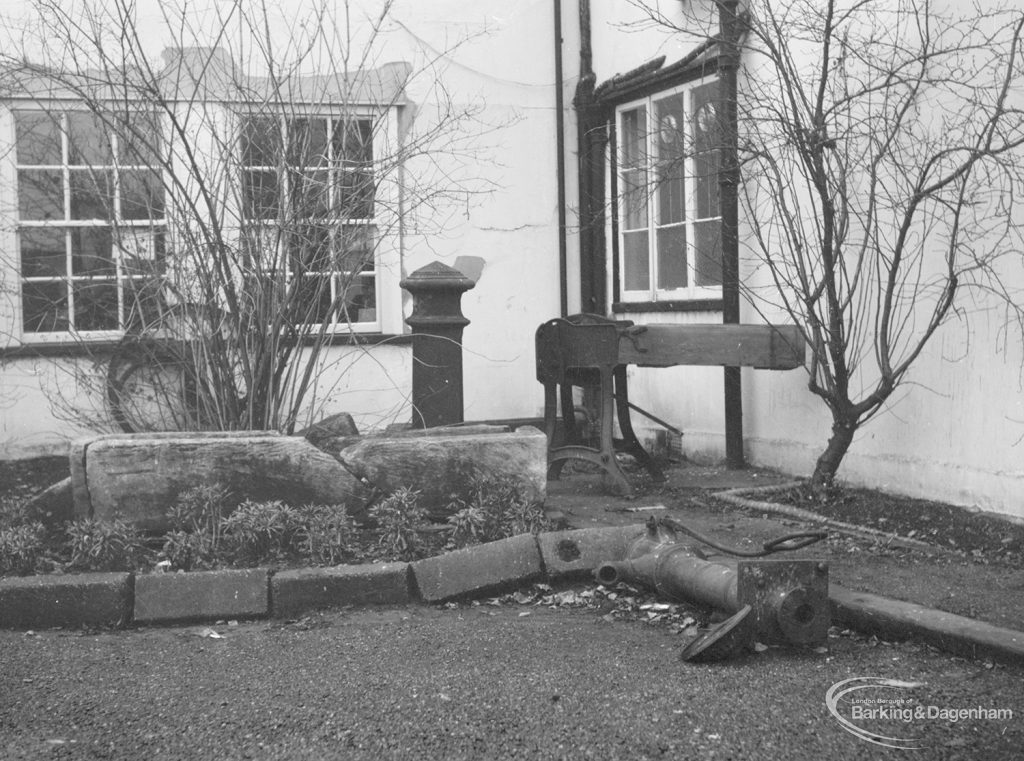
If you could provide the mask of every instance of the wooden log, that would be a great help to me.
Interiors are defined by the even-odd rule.
[[[312,503],[344,504],[353,511],[362,510],[367,493],[365,487],[335,458],[319,450],[303,438],[259,432],[234,432],[225,434],[209,433],[142,434],[100,437],[84,445],[85,478],[92,515],[97,518],[122,517],[144,530],[163,531],[169,527],[167,512],[183,490],[200,485],[223,484],[239,497],[260,500],[283,499],[293,504]]]
[[[652,367],[666,367],[679,365],[746,366],[763,369],[784,370],[804,366],[805,343],[797,326],[697,324],[684,325],[668,324],[650,324],[626,332],[619,340],[618,363]]]
[[[525,497],[542,503],[546,496],[547,437],[536,428],[525,426],[513,432],[467,431],[454,428],[425,429],[412,436],[374,436],[350,443],[337,455],[347,468],[385,494],[406,486],[419,492],[419,500],[433,517],[445,517],[453,511],[448,504],[451,493],[463,485],[467,473],[514,478],[521,486]]]

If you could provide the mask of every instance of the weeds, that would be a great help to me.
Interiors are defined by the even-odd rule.
[[[302,554],[318,565],[335,565],[353,556],[356,531],[355,523],[343,505],[307,505],[300,509],[302,523],[300,531],[299,549]]]
[[[14,526],[0,530],[0,574],[28,575],[35,571],[37,564],[45,549],[46,530],[40,522],[32,522],[21,525]]]
[[[172,528],[165,536],[162,554],[174,568],[185,570],[208,566],[216,562],[221,549],[224,519],[233,504],[230,490],[223,486],[214,484],[194,487],[182,492],[168,513]]]
[[[141,537],[133,526],[119,519],[110,521],[87,518],[69,523],[66,529],[68,549],[70,553],[70,565],[76,569],[99,571],[132,570],[136,567],[144,547]]]
[[[462,493],[453,495],[448,507],[451,514],[448,521],[452,531],[450,546],[460,547],[476,543],[489,542],[524,533],[538,533],[550,527],[542,506],[528,498],[520,482],[513,477],[484,474],[470,474]]]
[[[380,532],[380,544],[388,553],[401,559],[409,560],[418,557],[422,548],[420,529],[424,527],[427,517],[425,509],[418,504],[419,492],[406,488],[402,488],[382,500],[369,509],[369,515],[378,525]]]
[[[280,501],[257,502],[246,501],[224,520],[222,526],[227,546],[234,558],[244,563],[258,563],[277,560],[294,553],[297,549],[302,523],[299,511]]]

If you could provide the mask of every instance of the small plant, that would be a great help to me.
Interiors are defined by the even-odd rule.
[[[415,559],[420,553],[423,546],[418,532],[426,522],[426,510],[418,504],[419,492],[402,487],[369,509],[369,515],[378,524],[381,534],[379,542],[389,554],[404,559]]]
[[[224,517],[233,505],[231,493],[225,486],[216,484],[193,487],[182,492],[168,514],[173,529],[166,534],[162,554],[174,568],[185,570],[209,565],[215,562],[222,543]]]
[[[541,506],[527,497],[520,482],[512,477],[477,473],[469,476],[461,492],[453,495],[448,507],[451,514],[448,521],[452,528],[451,545],[457,547],[475,543],[492,541],[524,533],[537,533],[550,527]]]
[[[78,520],[68,524],[66,531],[71,566],[85,570],[106,571],[135,569],[144,548],[142,540],[135,527],[119,519],[108,521],[88,518]]]
[[[225,542],[229,544],[236,558],[244,562],[257,563],[278,559],[296,551],[303,525],[299,511],[281,501],[255,502],[246,500],[232,514],[223,520],[222,527]]]
[[[299,510],[301,525],[299,536],[300,551],[306,558],[319,565],[334,565],[351,555],[355,529],[354,521],[346,512],[344,505],[306,505]]]
[[[33,522],[7,528],[0,530],[0,575],[8,574],[23,575],[31,574],[36,568],[37,563],[44,549],[46,533],[44,526],[37,522]]]

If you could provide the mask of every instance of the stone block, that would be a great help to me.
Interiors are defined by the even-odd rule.
[[[101,519],[120,517],[145,530],[160,532],[170,529],[167,512],[182,491],[200,484],[223,484],[238,496],[258,500],[281,499],[299,503],[344,504],[348,507],[362,507],[366,489],[333,456],[321,451],[301,437],[280,436],[272,432],[231,432],[225,433],[126,434],[100,437],[82,445],[83,456],[72,458],[72,480],[78,515],[87,512],[77,503],[87,501],[90,514]],[[84,480],[74,462],[84,460]]]
[[[196,620],[252,618],[266,616],[269,609],[268,572],[264,569],[248,569],[199,572],[138,575],[135,581],[134,618],[136,623],[149,624]]]
[[[21,629],[92,626],[119,627],[127,625],[132,616],[132,575],[128,573],[92,573],[86,574],[52,575],[0,578],[0,628]]]
[[[344,565],[327,568],[307,568],[278,572],[271,579],[271,608],[273,617],[292,618],[308,611],[351,605],[382,604],[404,604],[410,601],[409,563],[401,562],[353,565]]]
[[[542,577],[543,571],[535,537],[530,533],[471,547],[411,563],[411,568],[419,595],[425,602],[436,602],[490,592],[537,580]]]
[[[460,486],[468,472],[511,478],[520,483],[526,498],[542,503],[546,497],[547,469],[547,438],[542,432],[531,426],[524,426],[512,432],[458,432],[441,429],[427,429],[414,435],[364,437],[340,450],[336,455],[353,473],[363,478],[384,493],[391,493],[402,487],[418,490],[420,502],[434,517],[443,517],[452,511],[446,509],[449,495]]]
[[[603,561],[617,561],[623,559],[631,542],[645,532],[643,524],[549,532],[539,534],[537,539],[546,572],[551,579],[587,577]]]

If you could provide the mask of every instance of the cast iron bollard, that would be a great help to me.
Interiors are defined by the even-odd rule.
[[[461,295],[476,284],[457,270],[440,262],[434,262],[415,271],[399,284],[413,296],[413,312],[405,321],[413,330],[413,361],[412,376],[413,428],[426,428],[463,422],[463,382],[462,341],[463,329],[470,322],[461,313]]]

